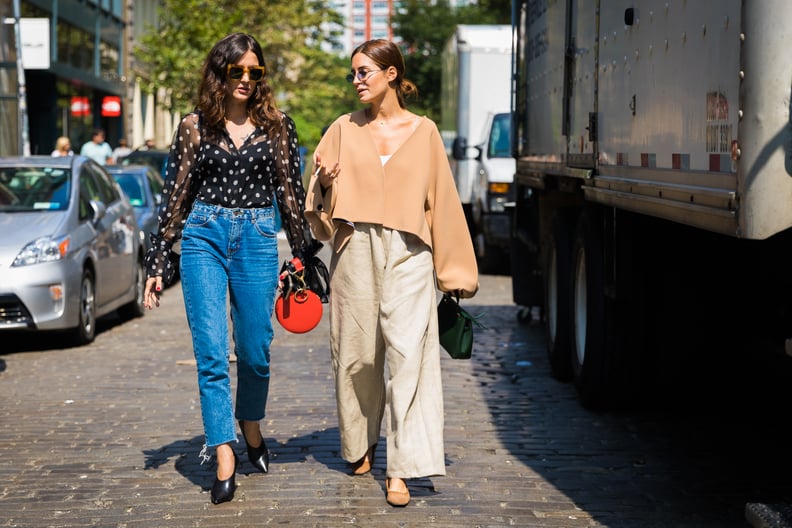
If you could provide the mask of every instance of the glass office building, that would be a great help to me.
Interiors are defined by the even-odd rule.
[[[85,141],[90,140],[91,129],[99,127],[104,129],[111,144],[125,135],[125,104],[127,84],[124,74],[126,0],[0,0],[0,10],[4,23],[0,35],[4,56],[0,58],[0,127],[7,131],[0,136],[0,154],[9,155],[23,152],[18,140],[20,123],[18,119],[20,99],[17,86],[16,51],[26,46],[48,47],[49,63],[46,67],[23,64],[30,154],[50,154],[58,136],[64,135],[70,138],[76,152]],[[17,13],[22,20],[49,21],[43,26],[35,26],[36,31],[49,31],[49,36],[24,34],[31,29],[23,23],[19,48],[15,40],[14,17]],[[18,13],[13,7],[17,1]]]

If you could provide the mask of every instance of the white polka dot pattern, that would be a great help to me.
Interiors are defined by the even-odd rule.
[[[250,208],[271,206],[275,197],[281,215],[282,223],[294,255],[301,256],[301,250],[314,242],[304,216],[305,193],[300,174],[299,144],[294,121],[284,113],[278,138],[270,138],[264,127],[257,127],[238,150],[226,131],[216,141],[210,141],[198,112],[187,114],[182,120],[171,145],[159,216],[158,232],[151,234],[153,245],[146,258],[148,276],[162,276],[166,283],[170,282],[176,270],[172,247],[180,238],[184,224],[195,200],[230,208]]]

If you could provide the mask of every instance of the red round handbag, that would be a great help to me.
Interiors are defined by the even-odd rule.
[[[317,294],[310,290],[299,290],[289,292],[288,296],[279,295],[276,301],[275,308],[276,316],[279,323],[288,331],[294,333],[304,333],[309,331],[316,327],[320,321],[322,316],[322,304],[320,299]]]
[[[305,271],[303,263],[299,258],[294,258],[290,261],[285,262],[279,278],[283,284],[285,290],[276,298],[275,308],[276,318],[283,328],[292,333],[305,333],[316,327],[321,319],[323,310],[321,298],[307,287],[305,280]]]

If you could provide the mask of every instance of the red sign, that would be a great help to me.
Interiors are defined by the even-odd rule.
[[[105,96],[102,102],[102,106],[101,115],[104,117],[119,117],[121,114],[121,104],[120,97],[116,96]]]
[[[71,115],[76,117],[83,116],[89,116],[91,112],[89,98],[81,96],[72,96],[70,105],[71,111]]]

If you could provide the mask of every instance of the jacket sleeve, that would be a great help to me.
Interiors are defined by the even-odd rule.
[[[337,183],[333,182],[329,188],[322,189],[315,172],[311,177],[308,185],[305,210],[305,216],[315,237],[320,240],[331,240],[335,233],[335,226],[333,220],[333,211],[335,207],[337,192]],[[341,127],[337,120],[327,130],[317,146],[316,151],[320,156],[324,166],[332,166],[337,161],[341,138]]]
[[[471,238],[440,134],[435,128],[431,135],[431,144],[429,150],[430,185],[425,209],[432,239],[434,265],[438,289],[444,292],[458,291],[461,298],[469,298],[475,295],[479,287],[478,270]]]

